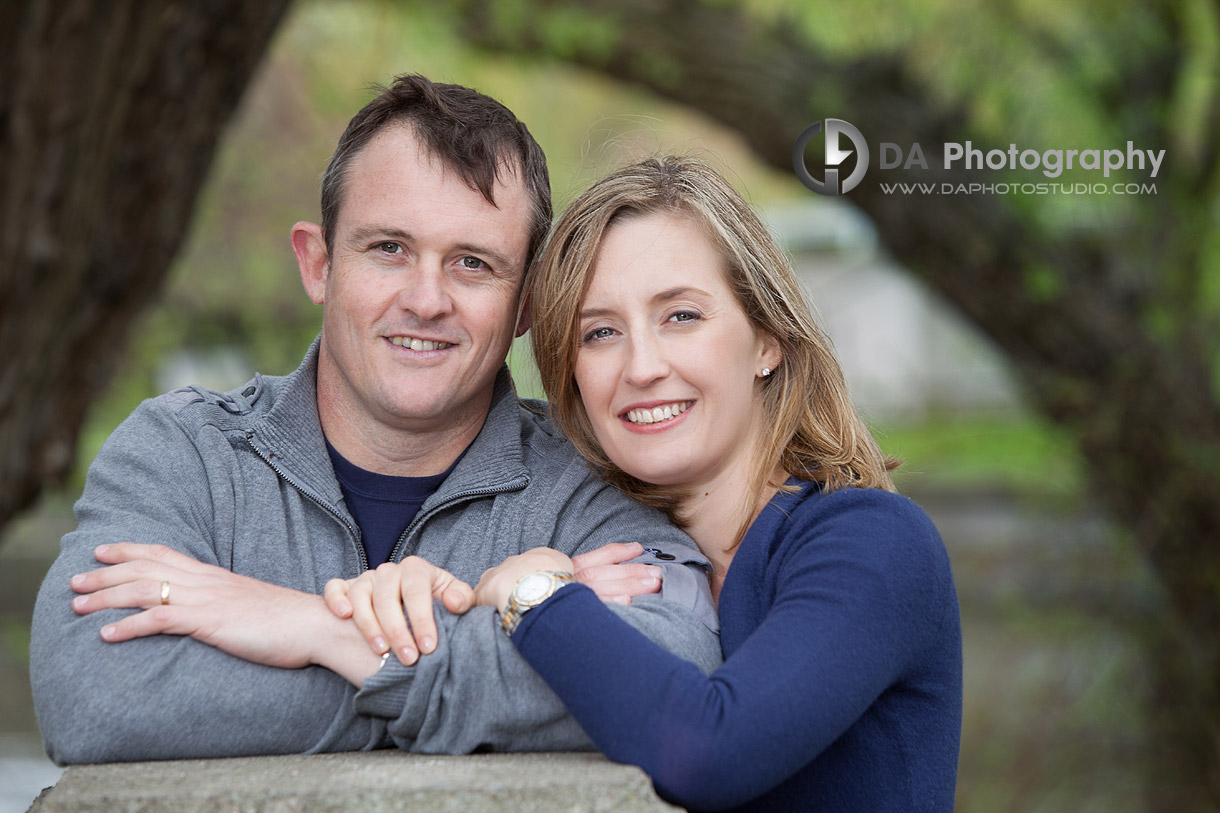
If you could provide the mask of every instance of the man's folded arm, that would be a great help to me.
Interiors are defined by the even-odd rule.
[[[72,610],[71,576],[103,566],[93,557],[97,545],[126,541],[162,544],[208,564],[219,564],[211,539],[212,507],[205,489],[183,486],[206,481],[200,456],[166,411],[146,403],[113,434],[91,467],[84,493],[76,505],[78,527],[61,541],[61,551],[43,583],[36,602],[31,639],[31,677],[35,706],[48,754],[59,764],[360,749],[381,745],[384,724],[355,716],[352,700],[356,689],[338,675],[319,667],[280,669],[249,662],[191,638],[175,635],[157,635],[109,644],[99,634],[103,627],[138,610],[106,609],[82,616]]]
[[[428,753],[466,753],[476,750],[569,750],[593,747],[559,700],[520,655],[501,629],[493,609],[482,606],[462,616],[452,616],[439,603],[435,604],[440,646],[408,668],[391,657],[377,674],[367,679],[356,700],[357,712],[388,719],[390,736],[401,749]],[[599,484],[576,490],[557,523],[552,546],[569,554],[582,553],[612,542],[640,542],[650,549],[641,560],[662,567],[662,593],[637,597],[630,606],[610,605],[622,617],[659,645],[709,672],[722,662],[717,623],[703,558],[690,540],[654,512]]]

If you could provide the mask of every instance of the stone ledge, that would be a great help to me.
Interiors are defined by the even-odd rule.
[[[171,761],[74,766],[36,800],[29,813],[96,811],[131,813],[238,811],[245,813],[289,813],[295,811],[359,811],[365,813],[406,810],[451,811],[561,811],[565,813],[612,811],[680,811],[657,797],[646,775],[636,767],[615,764],[596,754],[570,753],[488,754],[465,756],[423,756],[389,750],[373,752]]]

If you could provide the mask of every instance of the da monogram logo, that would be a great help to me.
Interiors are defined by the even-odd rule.
[[[847,193],[858,185],[865,175],[869,161],[869,149],[861,132],[851,124],[838,118],[829,118],[812,124],[801,133],[794,146],[792,155],[794,171],[803,184],[818,194],[836,196]],[[812,176],[805,162],[806,145],[820,132],[824,132],[824,180],[820,181]],[[855,166],[845,179],[840,180],[841,166],[852,153],[852,149],[841,149],[840,136],[846,136],[856,153]]]

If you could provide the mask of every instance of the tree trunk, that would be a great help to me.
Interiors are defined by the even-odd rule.
[[[288,4],[288,0],[39,0],[0,3],[0,245],[0,526],[33,501],[44,486],[61,482],[69,471],[86,408],[99,396],[121,357],[131,322],[156,296],[184,233],[218,140]]]
[[[888,251],[957,306],[1004,350],[1041,412],[1071,431],[1084,454],[1091,484],[1147,557],[1164,588],[1173,627],[1157,648],[1174,658],[1157,661],[1161,716],[1171,741],[1155,771],[1174,772],[1187,789],[1184,797],[1158,791],[1153,807],[1178,810],[1204,804],[1190,787],[1220,803],[1220,481],[1220,412],[1211,380],[1217,349],[1215,325],[1194,314],[1190,287],[1204,271],[1204,244],[1220,181],[1217,171],[1217,120],[1213,114],[1198,150],[1189,158],[1180,150],[1159,176],[1161,193],[1137,213],[1144,219],[1109,233],[1046,229],[1004,195],[886,195],[867,179],[843,198],[871,216]],[[927,145],[971,139],[972,124],[965,110],[953,108],[915,75],[900,53],[873,55],[850,61],[821,54],[793,33],[801,26],[758,22],[730,3],[689,0],[594,0],[515,4],[531,10],[506,20],[488,0],[460,3],[460,26],[472,40],[499,50],[557,55],[688,105],[740,132],[760,157],[780,170],[791,171],[795,139],[809,123],[831,116],[847,119],[870,139]],[[1165,52],[1124,54],[1111,91],[1125,106],[1115,120],[1140,122],[1139,144],[1159,147],[1173,143],[1165,106],[1179,80],[1173,14],[1163,14]],[[887,180],[943,184],[979,180],[941,166],[940,156],[928,153],[928,171],[889,171]],[[581,40],[549,40],[544,18],[563,14],[599,33]],[[1154,309],[1171,308],[1178,328],[1156,336],[1146,327]],[[1054,283],[1050,288],[1029,284],[1034,274]],[[1152,784],[1164,786],[1175,779],[1157,774]]]

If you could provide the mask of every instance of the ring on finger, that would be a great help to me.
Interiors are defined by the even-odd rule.
[[[168,580],[162,580],[160,587],[160,605],[168,605],[170,602],[170,584]]]

